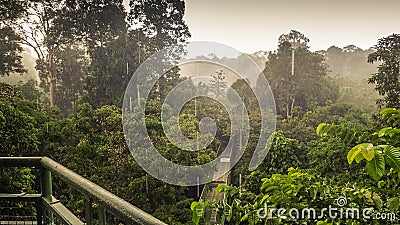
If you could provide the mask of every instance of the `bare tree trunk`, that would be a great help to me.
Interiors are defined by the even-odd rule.
[[[286,106],[286,120],[289,121],[290,119],[290,104],[288,99]]]
[[[286,117],[287,121],[291,121],[290,120],[293,115],[293,110],[296,98],[296,96],[293,96],[291,95],[288,100],[286,106]]]
[[[54,107],[54,95],[56,83],[56,78],[55,74],[54,61],[53,56],[50,52],[49,55],[49,81],[50,79],[49,86],[49,96],[50,106],[53,107]]]
[[[294,76],[294,70],[295,56],[295,50],[292,46],[292,55],[291,70],[291,75]]]
[[[296,96],[293,96],[292,99],[290,113],[290,117],[294,116],[293,115],[293,110],[295,102]]]

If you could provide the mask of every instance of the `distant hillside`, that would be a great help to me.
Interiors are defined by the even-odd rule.
[[[239,76],[231,70],[236,68],[226,68],[220,65],[232,65],[240,67],[246,58],[243,57],[247,56],[250,57],[259,68],[260,72],[264,69],[265,63],[267,59],[268,53],[269,52],[259,51],[253,54],[243,54],[235,58],[230,58],[226,57],[220,58],[214,54],[211,54],[207,56],[202,56],[190,59],[188,59],[189,63],[186,63],[180,66],[180,75],[184,77],[192,77],[203,76],[208,77],[215,74],[220,71],[223,70],[225,77],[225,81],[230,84],[240,78]],[[219,65],[210,63],[190,62],[197,60],[212,60],[213,62],[221,64]]]
[[[350,45],[343,48],[339,48],[334,45],[326,50],[318,51],[320,54],[324,55],[330,71],[329,76],[334,77],[340,88],[341,95],[340,100],[351,104],[362,105],[366,107],[375,107],[375,100],[380,97],[375,90],[373,85],[368,84],[367,80],[371,75],[377,71],[377,64],[373,64],[367,63],[367,57],[374,49],[363,50],[353,45]],[[214,75],[222,69],[225,74],[225,81],[230,84],[239,78],[235,73],[221,66],[208,64],[205,66],[198,63],[190,63],[185,65],[181,66],[181,75],[186,77],[203,76],[209,76]],[[13,74],[7,77],[0,77],[0,81],[13,84],[23,81],[25,84],[29,79],[38,80],[38,75],[35,69],[35,58],[31,56],[30,51],[26,49],[22,54],[22,63],[29,72],[22,75],[17,74]],[[265,51],[258,51],[252,54],[247,54],[256,64],[262,71],[268,58],[269,52]],[[219,58],[214,53],[197,59],[211,59],[222,64],[226,64],[230,62],[240,62],[240,56],[237,58]]]
[[[374,85],[368,84],[367,80],[371,75],[377,71],[377,64],[371,64],[367,62],[368,55],[373,52],[373,49],[363,50],[353,45],[350,45],[343,48],[340,48],[333,46],[325,50],[319,51],[317,52],[325,56],[329,71],[329,76],[334,78],[339,87],[340,96],[339,101],[345,102],[353,105],[357,105],[367,109],[376,108],[375,101],[380,97],[374,89]],[[226,77],[225,81],[228,83],[232,83],[239,77],[230,71],[220,66],[207,64],[207,67],[198,63],[193,63],[181,67],[181,75],[186,77],[201,76],[210,76],[223,69]],[[258,66],[262,70],[264,69],[265,63],[268,59],[268,52],[264,51],[259,51],[252,54],[247,54]],[[199,60],[204,59],[211,59],[222,64],[229,62],[233,60],[239,60],[236,58],[218,58],[214,53],[205,57],[200,57]]]
[[[363,50],[353,45],[350,45],[343,48],[339,48],[335,46],[330,47],[325,51],[319,51],[319,53],[324,55],[330,71],[329,76],[336,78],[336,81],[340,89],[340,96],[339,100],[347,103],[360,106],[366,109],[377,108],[375,101],[380,98],[379,94],[374,90],[375,86],[372,84],[368,84],[367,80],[372,74],[377,72],[377,68],[378,64],[372,64],[367,62],[368,55],[375,50],[371,49]]]
[[[330,47],[325,51],[319,51],[319,53],[323,54],[326,58],[327,65],[329,66],[330,73],[329,75],[333,77],[338,77],[337,76],[349,79],[355,82],[366,81],[372,74],[377,72],[377,64],[371,64],[367,62],[368,55],[374,51],[371,49],[363,50],[353,45],[350,45],[343,48],[339,48],[335,46]]]
[[[267,61],[269,53],[268,51],[258,51],[252,54],[246,54],[261,68],[259,69],[263,70],[265,66],[265,62]]]

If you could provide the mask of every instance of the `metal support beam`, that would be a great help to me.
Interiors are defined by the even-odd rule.
[[[93,225],[93,214],[92,205],[92,201],[89,196],[85,196],[85,206],[86,220],[86,224],[89,225]]]
[[[41,173],[41,186],[42,198],[51,199],[52,193],[52,183],[51,172],[45,168],[42,168]]]
[[[41,165],[41,161],[42,157],[0,157],[0,167],[40,167]]]
[[[52,183],[51,172],[45,168],[43,167],[41,170],[41,188],[42,198],[44,201],[48,201],[51,202],[52,198]],[[53,219],[53,214],[51,211],[45,210],[47,209],[43,207],[42,210],[42,215],[44,216],[44,220],[45,224],[53,224],[54,220]]]
[[[52,222],[53,220],[54,222],[53,218],[54,214],[63,225],[84,225],[84,223],[78,219],[75,215],[66,208],[60,201],[53,197],[50,198],[43,198],[44,207],[43,208],[47,209],[46,212],[51,215]],[[52,223],[48,223],[45,219],[45,224],[54,224]]]
[[[106,225],[106,210],[101,206],[99,206],[99,225]]]

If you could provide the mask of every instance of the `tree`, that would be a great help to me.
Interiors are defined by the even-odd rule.
[[[76,111],[76,107],[78,98],[84,94],[85,85],[84,84],[85,79],[88,75],[88,71],[89,59],[85,54],[84,46],[74,44],[69,45],[60,45],[58,49],[55,50],[55,54],[57,57],[55,61],[57,74],[59,85],[57,85],[55,90],[57,94],[54,97],[55,104],[64,112],[64,116],[75,111]]]
[[[330,78],[327,77],[327,68],[323,56],[317,53],[309,51],[307,44],[309,40],[302,35],[295,33],[281,36],[279,46],[276,52],[269,54],[264,71],[263,71],[271,86],[277,105],[277,113],[288,120],[293,116],[293,109],[298,105],[304,112],[316,106],[321,106],[326,104],[330,101],[335,101],[338,96],[338,90]],[[292,46],[292,42],[299,46],[295,50]],[[293,52],[296,56],[296,61],[292,62],[293,56]],[[290,39],[291,35],[295,38]]]
[[[215,97],[216,95],[217,97],[225,94],[225,88],[226,90],[225,81],[225,74],[223,70],[219,70],[221,71],[218,71],[214,74],[210,76],[214,79],[212,80],[211,80],[209,85],[210,91],[210,92],[214,93]]]
[[[138,55],[140,50],[137,40],[139,35],[143,37],[145,36],[139,32],[131,31],[127,34],[122,34],[122,36],[116,36],[114,40],[103,43],[101,47],[97,47],[91,50],[91,62],[88,77],[84,80],[87,93],[84,97],[84,99],[96,107],[107,104],[109,104],[121,106],[121,104],[124,92],[135,70],[139,65]],[[143,58],[146,56],[142,53],[141,53]]]
[[[4,0],[0,1],[0,21],[11,20],[18,18],[22,14],[26,11],[26,9],[27,1],[9,1]]]
[[[21,43],[28,46],[34,50],[38,59],[37,62],[37,70],[39,71],[39,75],[42,81],[42,85],[49,89],[49,101],[51,106],[54,106],[54,93],[56,85],[56,72],[54,51],[57,47],[59,41],[52,35],[54,28],[54,21],[57,16],[57,10],[63,6],[62,2],[54,1],[26,1],[26,10],[15,20],[7,22],[10,27],[12,27],[15,32],[21,39]]]
[[[15,33],[11,27],[7,25],[7,23],[19,17],[25,10],[25,1],[0,1],[0,38],[1,42],[0,47],[0,76],[9,75],[14,72],[23,74],[21,73],[27,72],[23,68],[21,61],[22,56],[18,55],[23,51],[20,45],[19,46],[20,39]]]
[[[114,0],[110,1],[97,1],[89,2],[80,0],[78,1],[67,1],[64,7],[59,10],[60,16],[54,21],[58,28],[54,31],[56,37],[75,41],[79,43],[72,48],[68,46],[60,46],[59,57],[61,66],[59,68],[61,86],[57,87],[60,93],[56,98],[63,109],[76,108],[76,104],[79,97],[82,97],[82,102],[87,102],[96,107],[108,104],[119,105],[123,91],[129,79],[128,74],[133,74],[134,68],[137,66],[135,60],[137,49],[136,36],[128,32],[127,13],[121,1]]]
[[[378,72],[372,75],[372,77],[368,79],[368,82],[376,85],[376,89],[384,98],[377,101],[378,104],[382,107],[393,107],[400,108],[400,34],[393,34],[389,36],[379,39],[377,45],[373,48],[377,51],[372,53],[368,56],[368,62],[370,63],[381,62],[382,64],[378,66]]]
[[[282,34],[279,38],[279,43],[281,44],[285,42],[289,42],[291,45],[293,49],[299,48],[308,48],[309,39],[303,34],[300,32],[295,30],[291,30],[288,34]]]
[[[138,67],[148,56],[165,47],[169,47],[175,44],[183,43],[189,36],[188,28],[183,20],[184,10],[184,1],[147,1],[132,0],[130,4],[131,9],[125,20],[125,16],[114,19],[115,29],[110,35],[115,37],[99,46],[90,48],[92,61],[88,79],[86,81],[88,94],[85,97],[92,105],[97,106],[104,104],[112,104],[120,106],[124,92],[134,72]],[[178,70],[175,68],[159,79],[155,86],[156,87],[150,94],[151,98],[162,98],[166,96],[166,91],[174,87],[179,77]],[[132,90],[133,93],[137,93],[137,90]],[[114,13],[122,13],[118,11]]]
[[[0,23],[0,38],[1,42],[0,47],[0,76],[9,75],[14,72],[22,74],[22,73],[26,72],[21,62],[22,57],[18,54],[22,52],[22,47],[18,44],[19,38],[13,31],[10,27],[3,27]]]
[[[134,0],[130,2],[131,10],[128,19],[132,25],[141,25],[144,32],[146,35],[155,37],[152,40],[153,43],[150,47],[150,51],[159,50],[167,46],[172,46],[173,44],[182,43],[187,40],[190,36],[188,28],[183,18],[185,13],[185,2],[182,0]]]
[[[26,1],[26,10],[13,20],[7,21],[9,26],[13,28],[17,35],[21,38],[21,42],[33,49],[38,59],[36,68],[39,72],[42,87],[49,93],[49,101],[51,106],[60,105],[63,109],[68,108],[72,108],[70,103],[75,103],[79,94],[82,94],[83,86],[82,84],[87,74],[84,68],[89,67],[88,63],[87,56],[93,56],[93,51],[116,38],[125,34],[127,26],[125,20],[127,15],[121,1],[109,1],[105,2],[99,1],[89,2],[80,0],[78,1]]]

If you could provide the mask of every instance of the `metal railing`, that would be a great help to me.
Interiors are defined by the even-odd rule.
[[[98,205],[98,224],[103,225],[107,223],[106,217],[107,213],[111,213],[123,221],[127,224],[153,224],[155,225],[160,224],[166,225],[164,223],[106,190],[84,178],[51,159],[46,157],[0,157],[0,168],[13,167],[28,167],[40,169],[41,194],[0,194],[0,201],[35,202],[37,225],[48,224],[54,224],[55,219],[65,225],[95,225],[94,216],[93,202]],[[82,193],[85,197],[85,210],[86,218],[84,223],[70,211],[58,200],[52,194],[52,175],[56,176],[75,189]]]

